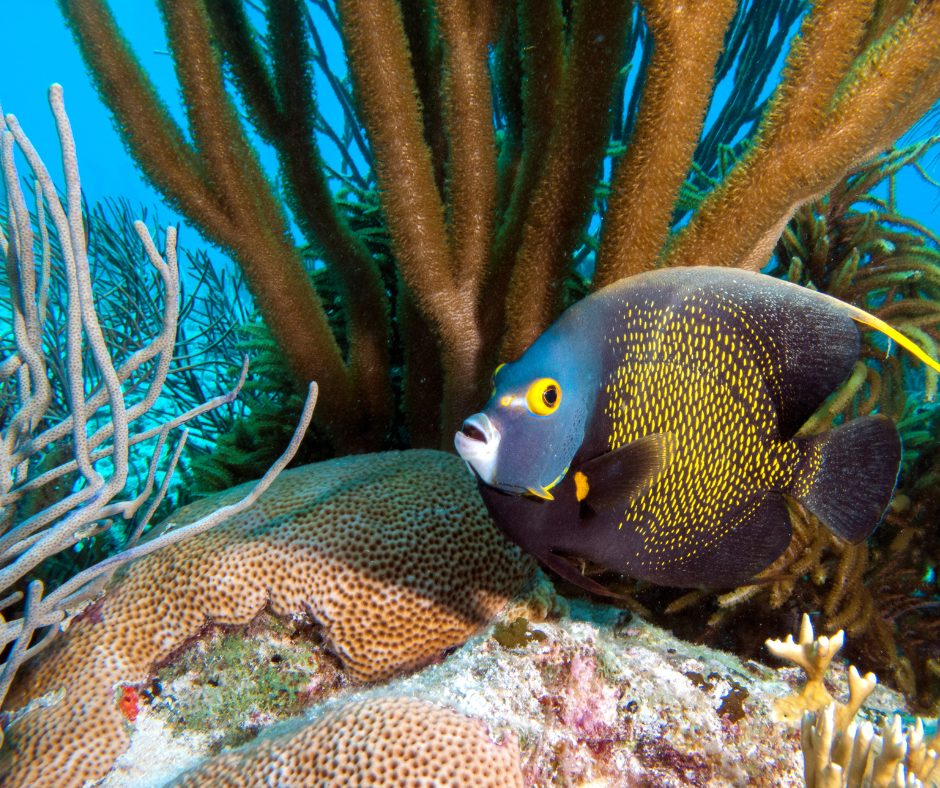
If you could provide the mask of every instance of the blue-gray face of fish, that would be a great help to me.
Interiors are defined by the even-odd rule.
[[[509,493],[533,495],[551,500],[550,490],[563,478],[583,440],[586,420],[596,398],[599,372],[593,358],[585,356],[585,347],[577,342],[579,310],[569,310],[563,318],[537,340],[517,362],[501,365],[494,374],[493,393],[484,410],[468,418],[454,438],[457,451],[484,483]]]

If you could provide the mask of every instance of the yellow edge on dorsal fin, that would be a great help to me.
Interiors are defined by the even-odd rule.
[[[940,364],[924,352],[917,344],[884,321],[851,304],[845,304],[849,311],[852,318],[861,324],[866,325],[882,333],[899,344],[924,363],[940,373]]]

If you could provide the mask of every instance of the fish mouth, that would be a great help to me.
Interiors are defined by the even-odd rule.
[[[455,447],[458,453],[468,464],[472,470],[487,484],[494,484],[498,451],[501,435],[485,413],[477,413],[465,420],[460,430],[455,435]]]

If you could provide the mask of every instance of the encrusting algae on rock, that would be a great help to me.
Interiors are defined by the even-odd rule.
[[[775,670],[683,641],[612,606],[573,601],[569,612],[536,625],[546,638],[506,649],[486,630],[436,664],[373,687],[334,686],[297,718],[270,726],[279,716],[267,719],[255,745],[222,754],[230,765],[242,754],[252,770],[259,752],[277,752],[306,726],[316,729],[322,716],[364,701],[418,699],[480,721],[505,747],[509,731],[517,737],[524,784],[533,788],[556,785],[572,788],[690,788],[803,788],[799,729],[774,721],[773,703],[797,683],[794,669]],[[160,788],[202,762],[196,774],[209,775],[223,729],[175,728],[173,706],[188,707],[202,694],[199,687],[170,686],[168,679],[159,700],[143,704],[133,728],[133,743],[102,783],[102,788]],[[876,723],[903,706],[901,697],[880,685],[865,702],[861,713]],[[827,677],[837,696],[846,684],[846,666],[834,660]],[[279,638],[255,634],[248,649],[268,654]],[[216,639],[206,642],[207,658],[225,647]],[[221,672],[219,692],[234,689]],[[328,682],[332,668],[318,673]],[[296,785],[285,778],[283,788]]]

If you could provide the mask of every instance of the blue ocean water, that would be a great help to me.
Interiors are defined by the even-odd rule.
[[[57,151],[55,132],[45,95],[52,82],[62,83],[79,155],[83,188],[91,203],[106,197],[126,197],[132,204],[161,205],[160,216],[164,223],[178,218],[140,177],[113,128],[107,111],[98,99],[73,40],[53,0],[31,0],[27,4],[8,1],[2,2],[5,58],[9,66],[0,84],[0,101],[4,112],[16,115],[56,178],[61,184],[61,168],[53,153]],[[119,25],[175,118],[185,128],[183,111],[160,16],[154,4],[137,0],[111,0],[110,4]],[[899,175],[898,201],[901,212],[940,232],[940,191],[909,168]],[[341,75],[346,71],[339,40],[329,36],[328,25],[317,26],[326,33],[324,44],[334,72]],[[914,128],[901,142],[909,142],[939,131],[937,119],[929,119]],[[339,111],[329,90],[317,89],[321,109],[328,118]],[[276,172],[276,160],[272,150],[255,139],[264,165],[272,175]],[[930,154],[924,162],[933,177],[940,177],[938,156]],[[718,85],[716,95],[719,104],[728,85]],[[329,163],[334,152],[324,143],[323,152]],[[315,15],[320,12],[311,3],[310,10]],[[254,14],[256,23],[263,24],[259,14]]]
[[[107,110],[98,98],[75,43],[54,0],[38,0],[28,3],[2,3],[5,46],[9,62],[18,64],[15,78],[0,79],[0,102],[4,113],[14,114],[44,160],[57,184],[64,184],[55,129],[47,98],[48,86],[57,82],[63,86],[66,107],[76,141],[83,191],[91,204],[106,198],[127,198],[132,205],[159,206],[160,223],[186,222],[162,201],[160,195],[144,181],[124,148]],[[109,4],[121,30],[181,129],[188,128],[162,22],[156,4],[139,0],[113,0]],[[331,68],[337,75],[345,75],[345,62],[339,40],[327,24],[318,24]],[[340,108],[318,68],[317,77],[319,107],[327,118],[339,116]],[[275,151],[256,137],[251,138],[271,178],[278,171]],[[339,166],[339,157],[329,140],[321,140],[322,154],[329,164]],[[262,14],[250,10],[253,22],[263,29]],[[183,232],[181,244],[195,243],[195,235]],[[311,5],[310,12],[317,19],[321,12]]]

